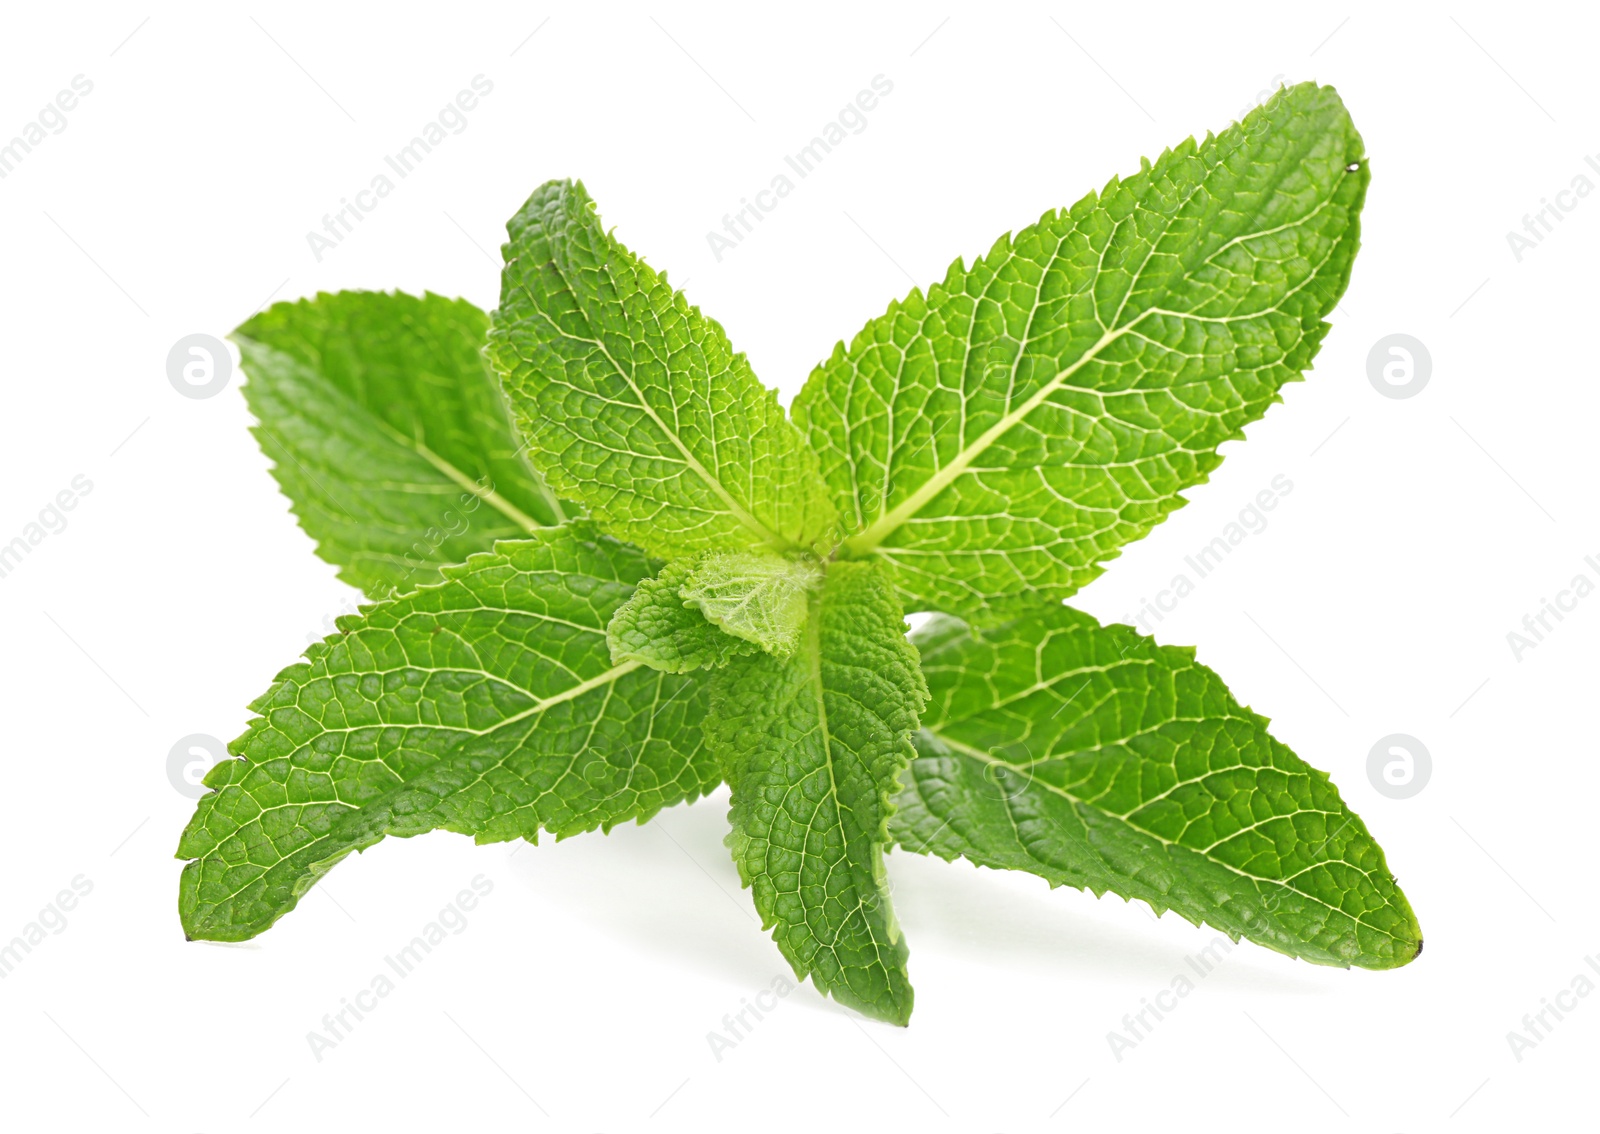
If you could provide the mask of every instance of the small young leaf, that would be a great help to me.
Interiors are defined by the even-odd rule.
[[[756,652],[757,644],[731,635],[710,622],[701,611],[687,604],[680,593],[693,565],[693,560],[680,560],[667,564],[656,578],[640,582],[629,600],[616,610],[606,630],[613,662],[635,660],[667,673],[684,673],[701,668],[713,668],[726,664],[731,658]]]
[[[879,569],[870,564],[834,563],[823,586],[812,593],[801,645],[788,660],[761,652],[713,672],[707,737],[732,788],[730,849],[764,923],[799,977],[809,975],[819,990],[866,1014],[904,1025],[912,1010],[912,990],[906,971],[907,948],[890,906],[882,857],[896,779],[913,753],[908,739],[927,693],[892,590]]]
[[[313,647],[250,707],[259,715],[205,780],[209,787],[181,840],[180,915],[189,938],[240,941],[266,930],[339,860],[384,838],[446,829],[486,842],[536,838],[541,828],[559,837],[649,817],[664,806],[696,798],[718,784],[719,772],[700,735],[706,706],[704,682],[653,671],[634,661],[613,665],[606,644],[605,625],[652,566],[643,555],[576,524],[496,547],[444,572],[445,581],[343,618],[340,633]]]
[[[1193,650],[1159,646],[1125,626],[1102,627],[1086,614],[1059,607],[973,634],[959,621],[936,617],[915,634],[932,695],[891,831],[906,849],[1038,874],[1053,884],[1113,892],[1299,958],[1323,964],[1381,969],[1405,965],[1422,950],[1421,931],[1377,844],[1328,780],[1268,733],[1266,720],[1238,704],[1215,672],[1195,662]]]
[[[339,576],[375,599],[440,580],[439,568],[563,519],[562,508],[522,456],[497,382],[481,358],[488,317],[469,303],[433,295],[348,291],[272,306],[234,331],[248,379],[242,390],[259,423],[253,430],[302,526],[317,542],[319,555],[340,568]]]
[[[721,327],[692,306],[657,273],[602,229],[595,207],[581,183],[551,181],[536,191],[510,223],[500,306],[493,315],[488,350],[539,468],[562,495],[587,505],[600,527],[665,559],[713,549],[828,549],[837,535],[837,517],[813,455],[770,391],[757,381],[744,356],[733,351]]]
[[[943,282],[896,303],[817,368],[793,404],[794,418],[818,452],[849,534],[844,551],[880,562],[891,572],[908,610],[940,611],[988,621],[1062,600],[1099,574],[1104,563],[1182,504],[1181,491],[1202,482],[1221,460],[1216,448],[1262,414],[1311,362],[1350,274],[1368,173],[1362,141],[1334,90],[1309,83],[1284,90],[1217,137],[1182,143],[1136,173],[1002,240],[969,269],[954,262]]]
[[[768,652],[784,658],[793,652],[806,620],[809,593],[821,583],[822,572],[816,561],[750,552],[708,553],[694,568],[680,590],[684,600],[702,612],[705,618],[728,634],[752,642]]]

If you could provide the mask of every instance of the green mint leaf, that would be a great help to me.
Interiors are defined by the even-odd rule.
[[[1310,363],[1328,327],[1323,321],[1346,286],[1358,243],[1358,216],[1369,178],[1362,142],[1335,91],[1309,83],[1284,90],[1219,136],[1186,141],[1140,170],[1000,241],[970,268],[954,262],[943,282],[898,301],[816,369],[793,405],[794,419],[815,447],[847,530],[846,553],[876,559],[891,572],[908,610],[932,610],[989,620],[1065,598],[1099,574],[1103,564],[1185,502],[1179,492],[1204,481],[1221,460],[1216,448],[1257,418]]]
[[[536,465],[561,494],[586,505],[601,528],[665,559],[706,550],[830,548],[837,535],[837,518],[813,455],[770,391],[758,382],[743,355],[734,352],[723,330],[602,228],[594,204],[580,182],[552,181],[538,189],[509,224],[500,305],[493,316],[487,353],[499,373]]]
[[[897,777],[913,754],[908,740],[927,692],[891,586],[878,568],[868,563],[833,563],[823,586],[812,593],[802,642],[787,660],[763,653],[735,660],[712,675],[707,737],[732,788],[730,849],[763,922],[799,977],[809,975],[819,990],[868,1015],[905,1025],[914,999],[906,968],[907,948],[890,906],[882,858]]]
[[[250,707],[259,715],[205,780],[210,788],[181,838],[180,915],[189,937],[239,941],[264,931],[341,859],[384,838],[446,829],[486,842],[536,838],[540,828],[559,837],[650,816],[664,806],[698,797],[719,782],[718,766],[701,739],[707,699],[704,682],[610,660],[606,623],[652,567],[642,554],[576,524],[508,543],[444,571],[444,581],[340,619],[340,633],[315,646]]]
[[[270,307],[234,331],[248,380],[243,389],[263,452],[274,462],[273,473],[322,558],[340,568],[340,577],[375,598],[440,580],[440,567],[564,518],[559,504],[521,455],[499,387],[481,357],[488,316],[468,302],[434,295],[348,291]]]
[[[618,608],[607,627],[607,640],[614,663],[635,660],[667,673],[685,673],[696,669],[720,667],[736,656],[747,655],[759,649],[756,643],[726,633],[708,620],[702,612],[686,603],[681,592],[695,561],[681,560],[667,564],[656,578],[640,582],[629,600]]]
[[[1194,660],[1194,650],[1159,646],[1125,626],[1103,627],[1087,615],[1060,606],[973,634],[957,620],[936,617],[915,634],[932,694],[891,831],[905,849],[1037,874],[1053,884],[1113,892],[1299,958],[1323,964],[1381,969],[1405,965],[1422,951],[1421,929],[1376,843],[1327,778],[1270,735],[1266,719],[1239,705],[1216,674]]]
[[[681,597],[729,635],[752,642],[768,652],[785,658],[795,650],[807,617],[809,595],[820,583],[823,575],[817,561],[751,552],[709,553],[695,567],[681,588]]]

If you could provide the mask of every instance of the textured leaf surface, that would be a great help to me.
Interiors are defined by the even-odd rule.
[[[641,553],[570,524],[445,569],[445,581],[340,620],[341,632],[314,647],[250,707],[260,715],[205,778],[209,788],[181,840],[180,914],[189,937],[240,941],[266,929],[340,859],[389,835],[410,836],[442,827],[486,842],[535,837],[540,829],[562,836],[652,815],[665,805],[695,798],[717,784],[720,771],[701,740],[705,683],[610,659],[604,628],[652,566]]]
[[[908,610],[938,610],[987,621],[1063,599],[1095,577],[1106,561],[1182,504],[1181,491],[1203,481],[1221,459],[1215,450],[1279,399],[1278,390],[1308,366],[1327,328],[1323,320],[1345,288],[1358,242],[1357,218],[1369,177],[1362,142],[1334,90],[1307,84],[1283,91],[1236,126],[1198,144],[1188,140],[1134,174],[1000,241],[969,269],[955,262],[943,282],[896,303],[817,368],[794,403],[795,419],[817,450],[849,535],[847,551],[875,557],[891,571]]]
[[[499,387],[480,356],[489,319],[469,302],[432,295],[347,291],[273,305],[234,332],[248,380],[242,389],[259,424],[253,429],[302,525],[317,543],[319,555],[340,568],[340,577],[375,598],[440,580],[439,568],[563,518],[558,504],[521,455]]]
[[[1116,893],[1315,963],[1382,969],[1404,965],[1422,950],[1420,929],[1377,844],[1327,779],[1267,733],[1267,721],[1236,702],[1215,672],[1195,662],[1192,650],[1161,646],[1123,626],[1102,627],[1086,614],[1061,607],[972,635],[959,620],[935,618],[916,634],[932,696],[893,823],[895,840],[908,849],[1037,874],[1055,884]]]
[[[594,204],[581,184],[554,180],[539,188],[509,223],[500,306],[494,314],[488,350],[541,470],[562,496],[583,502],[604,529],[664,558],[711,549],[737,550],[760,546],[776,550],[832,545],[838,519],[817,470],[817,459],[717,323],[705,317],[659,275],[602,229]]]
[[[706,733],[732,787],[730,848],[763,922],[798,975],[811,977],[818,989],[869,1015],[904,1025],[914,999],[906,970],[907,948],[892,912],[885,883],[883,851],[896,778],[912,754],[908,738],[926,693],[892,588],[872,564],[836,563],[830,567],[825,586],[815,593],[800,648],[787,661],[762,652],[733,662],[712,674],[712,707]]]
[[[631,598],[616,611],[607,627],[607,637],[614,663],[634,660],[671,674],[724,665],[734,657],[757,651],[757,644],[724,632],[683,599],[681,592],[695,561],[681,560],[666,565],[655,579],[640,581]]]
[[[682,597],[728,634],[751,642],[783,658],[793,652],[806,621],[809,593],[821,582],[821,567],[813,560],[750,552],[708,553],[695,567],[681,589]]]

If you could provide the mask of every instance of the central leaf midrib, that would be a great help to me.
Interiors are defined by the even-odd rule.
[[[930,477],[900,504],[873,523],[868,529],[845,541],[844,546],[849,552],[859,555],[873,551],[895,530],[912,517],[959,476],[998,439],[1022,421],[1051,395],[1063,387],[1067,379],[1098,356],[1105,347],[1133,329],[1150,312],[1146,311],[1121,328],[1106,332],[1077,359],[1044,384],[1017,409],[1003,417]]]
[[[404,436],[380,419],[380,424],[395,436],[400,443],[405,444],[436,469],[459,486],[493,506],[509,519],[532,534],[545,527],[491,487],[486,488],[471,478],[460,468],[436,453],[419,438],[407,442]],[[562,514],[558,503],[552,495],[550,501],[558,516]]]
[[[486,736],[520,720],[542,713],[555,705],[575,699],[596,688],[613,683],[639,667],[641,662],[631,661],[614,666],[590,679],[574,684],[561,692],[539,700],[526,709],[502,720],[485,730],[439,726],[440,731],[459,732],[466,736]],[[370,810],[372,805],[391,796],[393,792],[411,786],[403,782],[365,805],[350,804],[338,799],[328,801],[349,809],[346,815],[355,815]],[[305,800],[289,800],[284,803],[258,808],[258,816],[285,808],[305,806]],[[259,879],[254,877],[228,896],[227,901],[235,899]],[[284,856],[267,869],[276,869],[294,859],[293,854]],[[354,729],[324,730],[323,735]],[[213,855],[202,855],[191,861],[201,861]],[[439,762],[448,757],[447,752],[440,755]],[[324,838],[336,837],[332,833]]]
[[[594,689],[614,682],[643,665],[643,661],[631,660],[614,666],[600,674],[569,687],[561,692],[539,700],[532,706],[497,723],[489,732],[493,732],[527,717],[541,713],[553,706],[577,698]]]
[[[808,679],[814,690],[818,725],[823,749],[823,757],[829,780],[829,795],[834,804],[834,812],[843,840],[844,863],[850,867],[861,865],[851,861],[850,841],[844,820],[844,812],[848,809],[841,798],[834,766],[833,739],[829,728],[825,689],[822,675],[821,620],[823,597],[817,594],[810,604],[807,617],[806,640]],[[851,888],[856,892],[856,906],[834,925],[827,947],[837,955],[838,941],[848,922],[858,911],[864,913],[865,899],[859,877],[852,868]],[[888,966],[883,960],[877,933],[870,918],[862,917],[880,965]]]

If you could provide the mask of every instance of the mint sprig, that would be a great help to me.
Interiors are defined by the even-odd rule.
[[[1422,949],[1418,922],[1371,835],[1327,779],[1277,740],[1195,656],[1061,605],[1176,507],[1313,358],[1350,275],[1369,170],[1360,138],[1330,87],[1287,88],[1221,135],[1184,144],[1001,241],[983,258],[898,301],[815,369],[788,416],[717,325],[605,229],[583,185],[559,180],[540,187],[510,222],[500,306],[492,316],[436,296],[346,292],[270,308],[237,331],[262,447],[318,552],[376,601],[277,677],[183,833],[180,914],[189,937],[239,941],[264,931],[344,856],[384,839],[444,828],[485,842],[609,828],[731,784],[729,848],[765,926],[797,974],[855,1010],[903,1025],[913,1009],[907,947],[890,902],[884,853],[890,845],[1124,896],[1315,963],[1383,969],[1409,963]],[[937,613],[907,639],[904,611]]]

